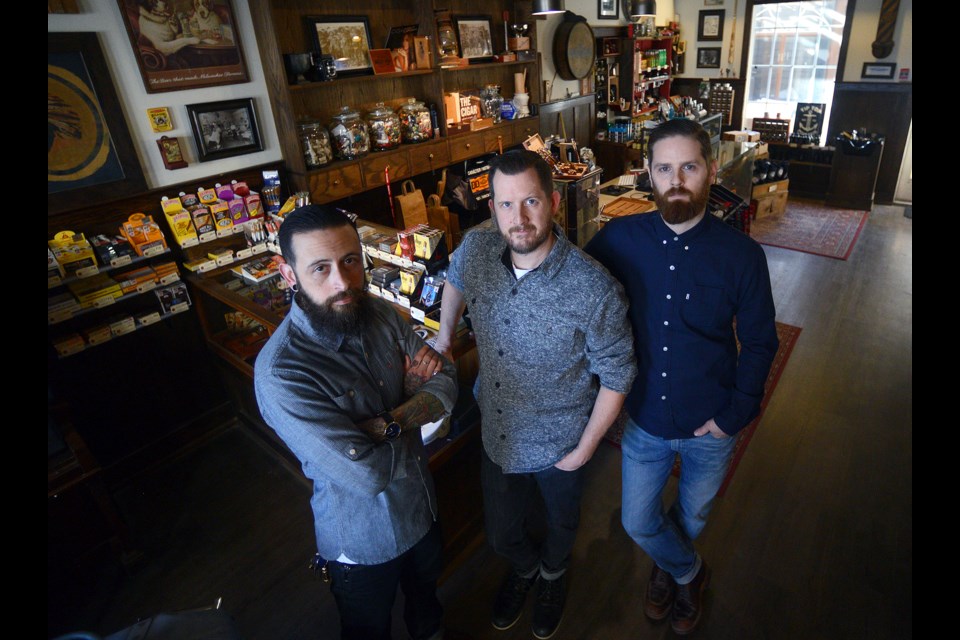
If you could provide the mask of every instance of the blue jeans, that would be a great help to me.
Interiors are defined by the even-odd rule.
[[[716,438],[709,434],[685,439],[666,440],[649,434],[630,419],[626,424],[621,444],[623,453],[622,470],[623,497],[622,522],[626,531],[663,570],[669,572],[680,585],[690,582],[699,570],[701,562],[692,543],[702,530],[727,470],[737,437]],[[681,469],[677,499],[667,512],[663,509],[662,493],[671,472],[677,452],[681,459]]]
[[[391,612],[399,584],[405,595],[404,618],[408,632],[414,640],[424,640],[434,637],[441,628],[442,608],[436,594],[437,583],[442,567],[442,545],[439,527],[435,522],[426,535],[413,547],[393,560],[376,565],[355,565],[329,561],[331,580],[330,590],[334,595],[341,621],[341,639],[346,640],[391,640]]]
[[[482,454],[481,483],[483,492],[486,535],[494,551],[508,559],[515,570],[524,574],[539,566],[541,575],[550,580],[562,574],[568,567],[580,516],[580,504],[584,483],[583,466],[574,471],[564,471],[552,466],[547,469],[533,473],[506,473],[490,459],[484,450]],[[539,547],[527,532],[525,517],[529,504],[538,489],[543,498],[546,515],[546,538]]]

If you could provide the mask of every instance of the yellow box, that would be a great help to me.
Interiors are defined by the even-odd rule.
[[[82,233],[75,233],[71,231],[60,231],[48,243],[48,247],[53,253],[56,260],[67,276],[75,275],[80,270],[96,266],[93,248]]]
[[[161,201],[161,205],[169,226],[176,242],[182,247],[188,247],[198,244],[198,237],[190,213],[183,208],[179,198],[170,198],[164,197]]]

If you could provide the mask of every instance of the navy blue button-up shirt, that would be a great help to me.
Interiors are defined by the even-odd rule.
[[[684,234],[675,234],[656,212],[613,219],[588,244],[585,251],[599,260],[624,285],[630,304],[629,313],[633,326],[639,373],[624,405],[633,420],[650,434],[669,439],[693,437],[693,431],[712,418],[723,431],[732,435],[741,430],[759,413],[765,382],[778,347],[774,307],[766,257],[759,243],[709,214]]]

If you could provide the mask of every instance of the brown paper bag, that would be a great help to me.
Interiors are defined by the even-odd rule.
[[[459,244],[461,233],[459,223],[459,217],[455,214],[450,214],[448,207],[441,205],[440,196],[433,194],[427,198],[427,213],[430,226],[444,231],[444,235],[447,249],[449,254]]]
[[[418,224],[429,224],[426,206],[421,189],[417,188],[412,180],[405,180],[401,186],[402,193],[394,197],[395,206],[397,217],[397,223],[402,230]]]

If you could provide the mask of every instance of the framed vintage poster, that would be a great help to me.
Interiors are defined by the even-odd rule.
[[[487,62],[492,62],[494,54],[492,39],[492,20],[490,16],[478,15],[453,16],[461,49],[461,56],[471,64]]]
[[[697,51],[697,68],[716,69],[720,69],[721,47],[699,47]]]
[[[49,32],[48,37],[48,215],[95,204],[140,193],[146,189],[146,181],[101,49],[96,33],[61,33]]]
[[[323,54],[332,55],[338,77],[358,75],[368,75],[374,72],[370,54],[371,40],[369,21],[366,16],[329,16],[306,16],[308,35],[312,41],[315,50]]]
[[[191,123],[200,161],[202,162],[251,153],[263,150],[254,104],[252,98],[239,99],[186,105]]]
[[[723,33],[725,10],[701,10],[699,13],[698,36],[698,41],[723,41]]]
[[[249,76],[242,53],[235,21],[235,14],[229,0],[118,0],[122,16],[148,93],[153,93],[249,82]]]
[[[619,20],[619,6],[620,0],[598,0],[598,7],[597,11],[599,19],[610,20]]]

